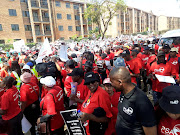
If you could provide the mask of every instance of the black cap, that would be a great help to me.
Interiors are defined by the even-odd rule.
[[[159,51],[157,55],[157,57],[164,56],[165,56],[165,53],[163,51]]]
[[[145,50],[149,50],[149,47],[147,46],[143,49]]]
[[[96,74],[93,72],[89,72],[85,74],[85,76],[84,81],[85,79],[84,85],[88,85],[90,83],[95,81],[99,82],[99,78],[98,78],[97,74]]]
[[[163,47],[163,49],[170,49],[170,46],[167,44],[166,43]]]
[[[130,54],[129,50],[125,50],[121,53],[123,57],[129,55],[130,55]]]
[[[80,68],[74,68],[72,72],[66,75],[71,76],[78,76],[83,77],[84,75],[84,73],[82,69]]]
[[[93,63],[90,61],[86,61],[84,65],[86,67],[88,67],[92,69],[93,67]]]
[[[66,63],[67,67],[68,66],[74,65],[74,61],[72,60],[67,60]]]
[[[47,71],[47,63],[38,63],[35,68],[38,73],[46,73]]]
[[[72,53],[71,56],[73,58],[77,58],[77,55],[74,53]]]
[[[180,114],[180,87],[178,86],[173,85],[171,86],[165,87],[163,90],[161,99],[159,100],[159,104],[162,109],[167,112],[175,114]]]
[[[137,55],[139,52],[139,51],[135,49],[133,49],[132,52],[135,52]]]

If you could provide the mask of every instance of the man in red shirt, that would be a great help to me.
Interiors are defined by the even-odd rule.
[[[110,52],[110,48],[107,48],[105,51],[107,55],[107,58],[111,60],[115,59],[114,58],[114,53],[112,53]]]
[[[149,58],[150,54],[149,47],[146,46],[144,49],[144,52],[141,57],[142,63],[144,69],[147,69],[146,64],[147,66],[147,62]]]
[[[137,84],[136,78],[139,76],[140,72],[139,67],[136,65],[139,65],[135,62],[134,61],[130,56],[130,54],[129,50],[124,50],[122,53],[122,57],[125,59],[126,67],[129,71],[131,76],[131,81],[136,84]]]
[[[163,48],[162,48],[165,53],[165,60],[168,61],[169,57],[169,53],[171,48],[170,47],[168,44],[163,45]]]
[[[81,106],[85,99],[87,95],[89,90],[85,84],[84,86],[84,81],[83,76],[84,78],[84,73],[82,69],[78,68],[77,68],[73,69],[73,71],[69,74],[68,75],[72,77],[73,82],[77,82],[78,83],[76,89],[76,94],[71,94],[69,98],[77,103],[77,109],[80,110],[81,108]]]
[[[169,83],[161,82],[157,81],[159,80],[155,77],[155,74],[159,75],[168,76],[173,76],[175,78],[179,76],[176,74],[176,70],[172,68],[172,66],[168,63],[165,61],[165,53],[162,51],[160,51],[157,56],[157,62],[154,62],[151,66],[149,72],[150,73],[149,78],[153,79],[152,80],[152,84],[153,96],[154,104],[158,103],[157,102],[161,97],[162,89],[172,84]]]

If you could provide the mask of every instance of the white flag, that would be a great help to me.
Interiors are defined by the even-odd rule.
[[[46,56],[50,56],[48,55],[53,53],[52,52],[48,39],[46,38],[39,52],[38,57],[36,60],[36,64],[41,63],[43,58]]]

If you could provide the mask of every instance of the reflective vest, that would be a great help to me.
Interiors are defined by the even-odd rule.
[[[35,76],[38,80],[39,81],[41,77],[41,76],[38,75],[38,73],[35,68],[37,66],[33,66],[33,70],[32,68],[31,71],[33,74],[34,76],[35,74]]]
[[[16,72],[14,71],[12,71],[12,72],[15,77],[17,82],[16,87],[19,91],[20,89],[20,87],[22,82],[20,78]]]

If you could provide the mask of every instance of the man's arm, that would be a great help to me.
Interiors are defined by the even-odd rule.
[[[143,125],[143,128],[145,135],[157,135],[157,126],[149,127],[144,127]]]

